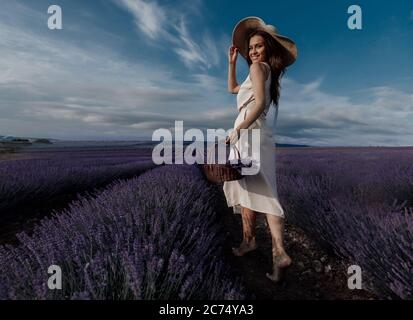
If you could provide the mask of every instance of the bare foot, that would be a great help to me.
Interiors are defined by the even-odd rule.
[[[253,240],[247,243],[244,240],[238,248],[232,248],[233,254],[236,256],[242,256],[247,253],[254,250],[258,247],[255,241],[256,240]]]
[[[283,254],[278,256],[273,257],[273,272],[272,274],[266,273],[267,278],[274,282],[278,282],[283,279],[284,272],[286,268],[292,264],[292,260],[287,254]]]
[[[272,274],[266,273],[266,277],[270,279],[270,280],[274,282],[278,282],[282,279],[282,275],[283,271],[281,268],[275,267]]]
[[[292,264],[292,260],[286,253],[281,255],[273,257],[274,264],[279,268],[285,268],[291,265]]]

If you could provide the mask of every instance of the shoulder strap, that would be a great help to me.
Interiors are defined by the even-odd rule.
[[[269,64],[267,62],[263,61],[264,62],[260,62],[264,64],[271,69]]]

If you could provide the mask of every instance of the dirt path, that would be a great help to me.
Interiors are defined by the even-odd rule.
[[[237,257],[232,254],[231,248],[239,245],[242,239],[242,223],[241,216],[233,214],[232,208],[226,206],[225,197],[222,192],[220,196],[219,210],[224,216],[224,222],[228,237],[226,249],[230,261],[236,273],[243,277],[246,286],[256,299],[275,300],[307,300],[311,299],[324,300],[358,300],[379,299],[375,294],[362,290],[350,290],[347,286],[347,265],[334,255],[323,250],[320,245],[309,237],[300,229],[287,223],[285,227],[285,248],[293,260],[293,264],[288,268],[283,283],[275,284],[265,277],[266,272],[271,272],[271,236],[264,215],[258,215],[257,220],[257,235],[258,249],[248,253],[242,257]]]

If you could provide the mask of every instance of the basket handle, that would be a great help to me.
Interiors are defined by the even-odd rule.
[[[233,146],[236,151],[238,155],[238,159],[240,159],[241,158],[239,150],[234,143]]]
[[[210,162],[211,157],[210,155],[212,154],[211,150],[212,152],[212,147],[208,150],[207,155],[207,162],[208,164],[212,164],[214,162]],[[239,150],[236,146],[235,144],[230,144],[230,148],[232,145],[233,147],[238,155],[238,159],[240,159],[241,158]],[[215,141],[214,146],[215,149],[216,144],[217,146],[219,142]]]

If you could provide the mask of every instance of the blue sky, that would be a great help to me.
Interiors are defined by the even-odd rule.
[[[238,21],[247,16],[260,16],[266,23],[275,25],[280,33],[294,39],[298,48],[298,60],[288,70],[282,81],[280,105],[275,134],[276,142],[318,145],[413,145],[413,61],[413,1],[326,1],[257,1],[249,2],[208,0],[174,1],[113,0],[19,1],[0,0],[0,110],[0,134],[82,140],[151,139],[152,132],[159,128],[173,128],[175,120],[184,120],[184,129],[231,128],[236,117],[236,96],[227,93],[227,54],[233,28]],[[47,29],[47,8],[52,4],[60,5],[63,12],[63,30]],[[362,9],[363,30],[350,30],[347,26],[347,7],[357,3]],[[248,73],[246,62],[239,55],[237,67],[238,82],[242,83]]]

